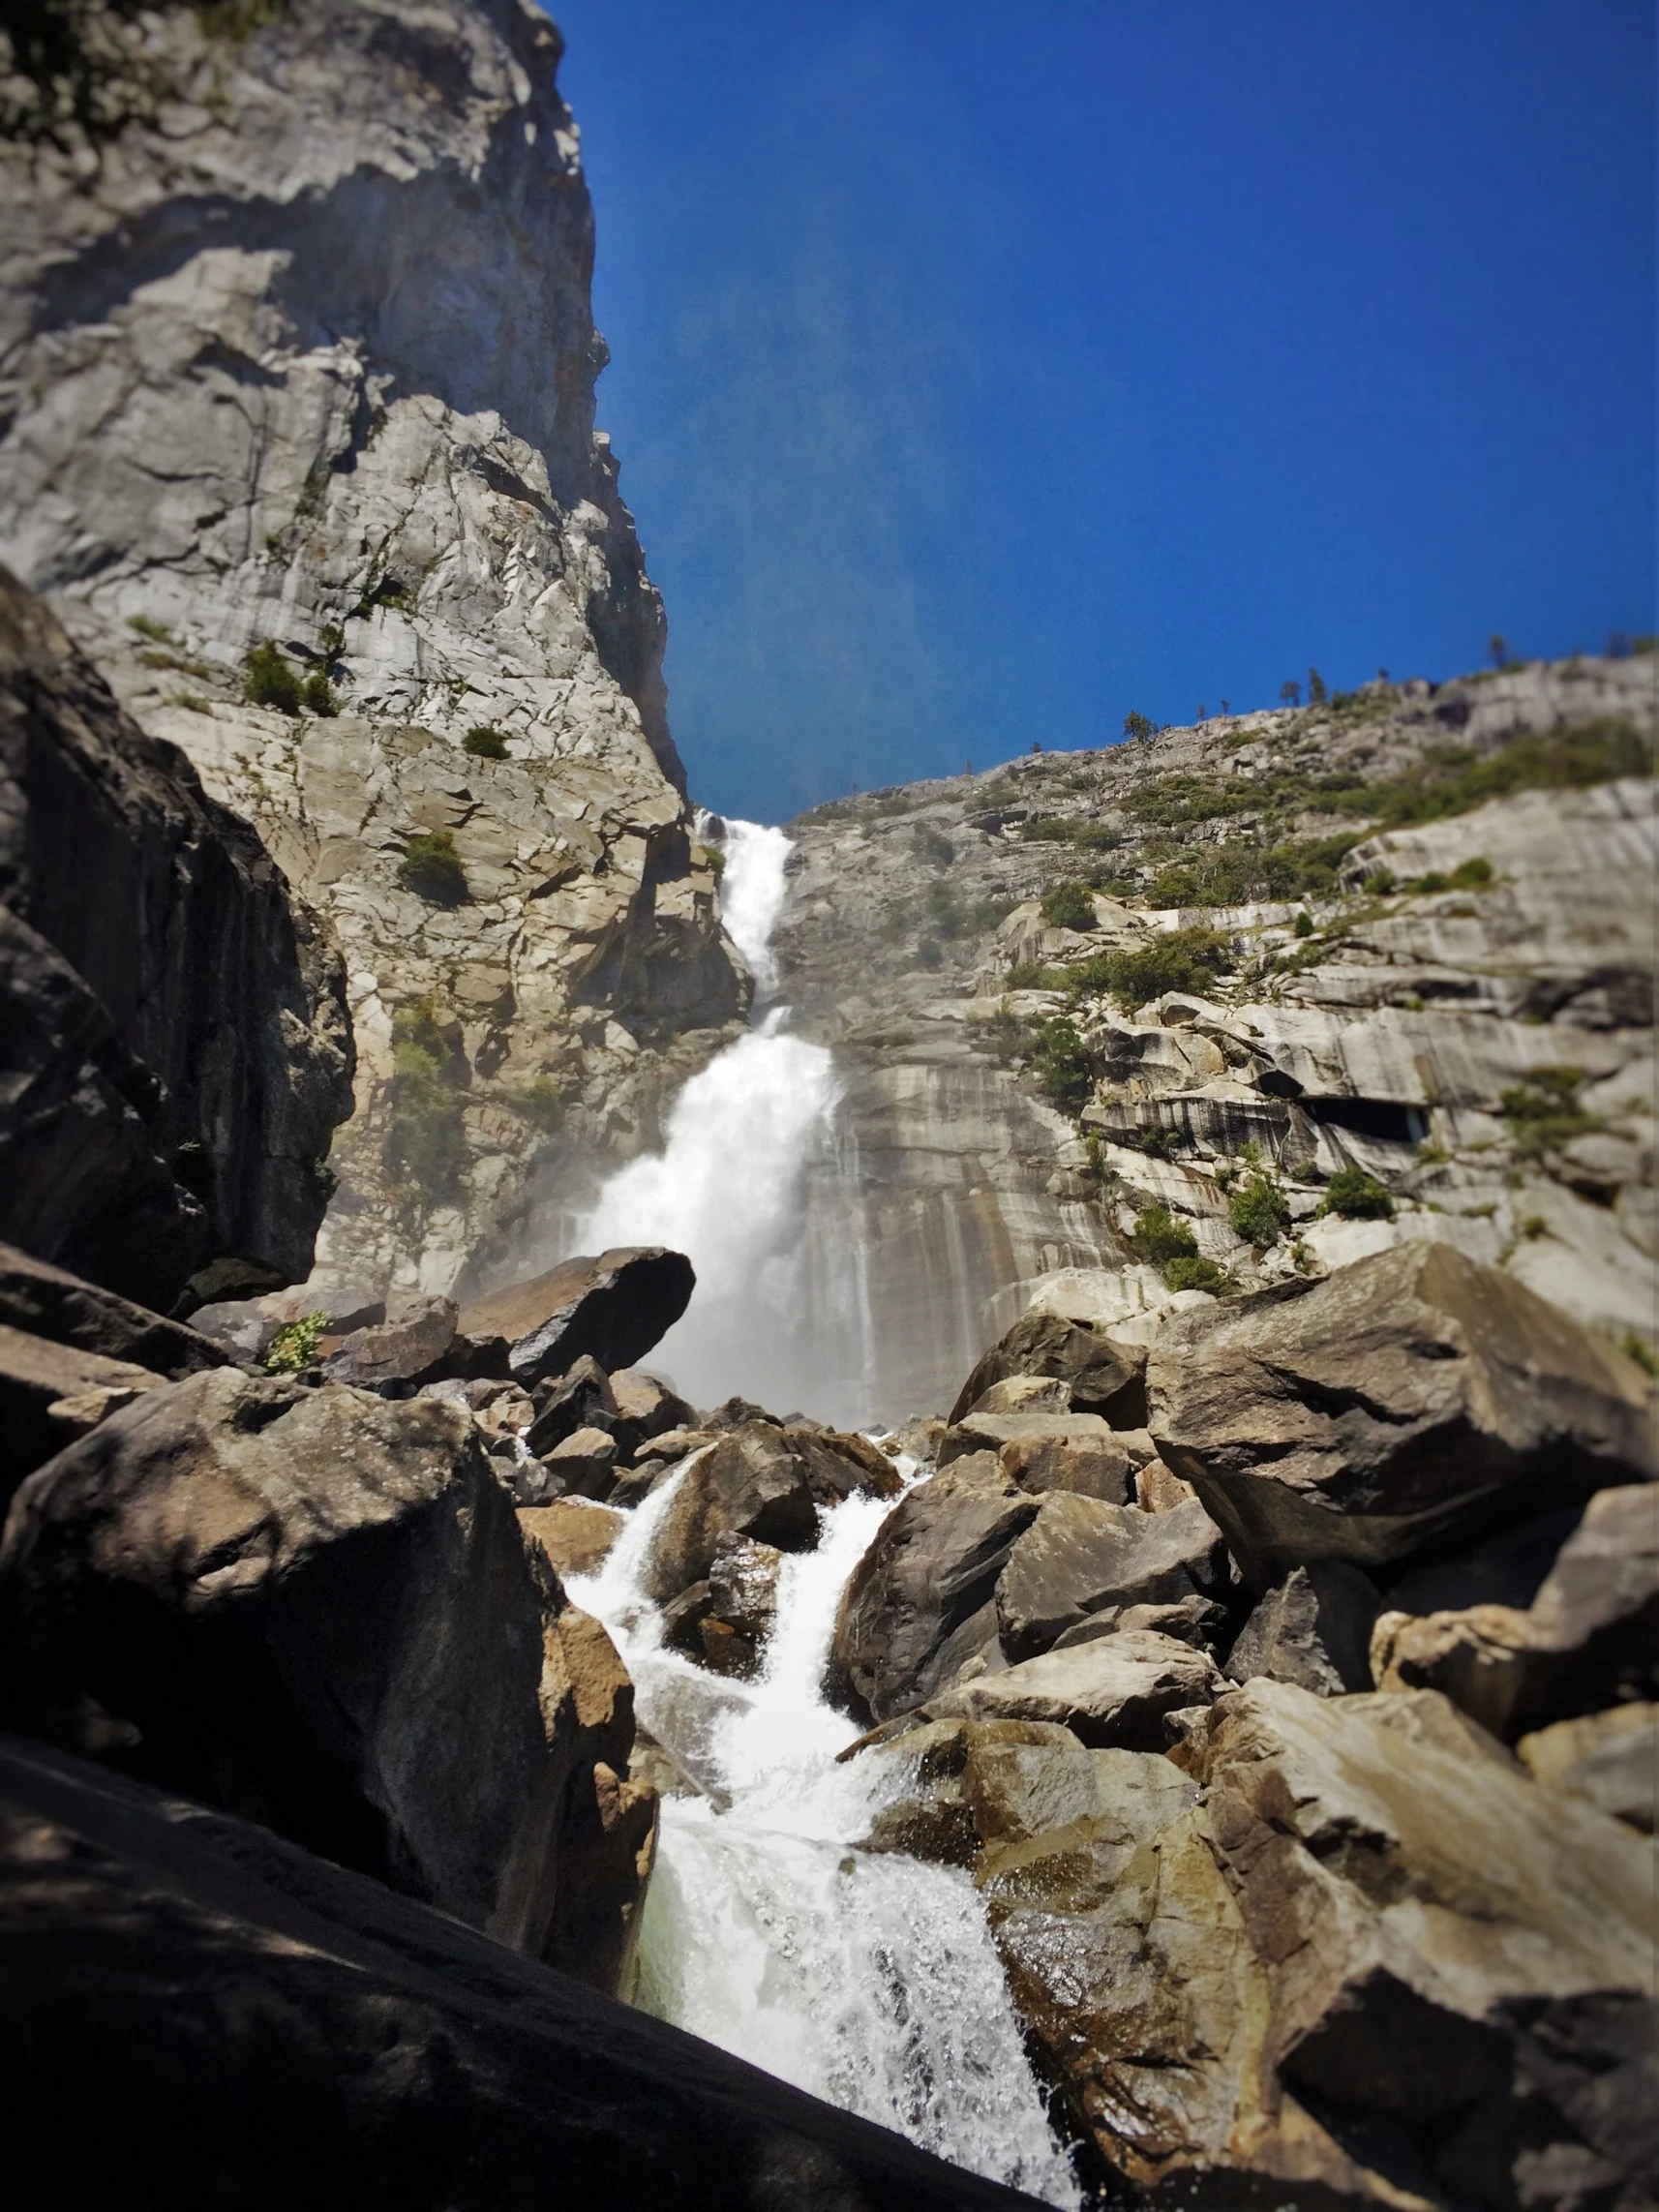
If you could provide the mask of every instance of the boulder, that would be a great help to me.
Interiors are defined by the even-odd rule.
[[[1223,1671],[1237,1683],[1260,1677],[1295,1684],[1322,1697],[1368,1690],[1372,1685],[1369,1645],[1381,1603],[1374,1588],[1359,1570],[1340,1561],[1326,1561],[1294,1569],[1284,1582],[1259,1601],[1227,1657]]]
[[[725,1433],[758,1423],[780,1429],[786,1426],[783,1419],[739,1395],[734,1395],[715,1408],[697,1416],[697,1426],[714,1433]]]
[[[972,1411],[948,1430],[938,1445],[936,1463],[941,1470],[963,1456],[985,1451],[998,1452],[1010,1444],[1030,1446],[1045,1443],[1062,1443],[1088,1448],[1110,1450],[1112,1434],[1108,1424],[1098,1415],[1066,1414],[1047,1411],[1001,1414]]]
[[[1054,1641],[1053,1651],[1069,1650],[1118,1631],[1146,1630],[1185,1642],[1213,1654],[1227,1631],[1228,1617],[1221,1603],[1195,1594],[1174,1602],[1108,1606],[1065,1629]]]
[[[773,1546],[729,1532],[717,1539],[709,1576],[713,1612],[758,1651],[770,1634],[776,1618],[778,1584],[785,1555]]]
[[[102,1358],[131,1363],[169,1380],[226,1363],[226,1352],[197,1328],[166,1318],[10,1245],[0,1244],[0,1325]]]
[[[1197,1497],[1194,1487],[1171,1472],[1161,1460],[1154,1458],[1139,1467],[1134,1473],[1132,1501],[1145,1512],[1161,1513]]]
[[[435,1295],[411,1297],[393,1303],[384,1321],[350,1332],[320,1363],[331,1380],[373,1389],[388,1383],[418,1380],[438,1365],[456,1340],[458,1308],[454,1299]]]
[[[50,2173],[62,2203],[234,2204],[246,2212],[288,2212],[304,2202],[487,2208],[633,2202],[656,2212],[1031,2212],[1031,2199],[928,2155],[888,2129],[840,2110],[690,2036],[262,1829],[33,1745],[0,1739],[0,2034],[11,2056],[0,2098],[14,2172]]]
[[[1005,1471],[1027,1493],[1040,1497],[1052,1493],[1070,1493],[1120,1505],[1132,1501],[1133,1463],[1116,1436],[1081,1442],[1051,1435],[1038,1435],[1003,1444],[998,1455]]]
[[[1370,1662],[1379,1689],[1437,1688],[1486,1727],[1506,1738],[1628,1699],[1659,1697],[1659,1486],[1645,1484],[1600,1492],[1590,1501],[1528,1610],[1487,1604],[1420,1618],[1390,1611],[1380,1615],[1373,1631]]]
[[[715,1433],[693,1427],[682,1427],[670,1430],[649,1439],[636,1450],[634,1458],[641,1467],[650,1466],[659,1469],[684,1458],[715,1440]]]
[[[1065,1493],[1045,1497],[1035,1519],[1013,1544],[995,1591],[1002,1645],[1011,1662],[1028,1659],[1050,1648],[1064,1631],[1107,1607],[1179,1602],[1191,1595],[1211,1597],[1226,1588],[1225,1555],[1216,1527],[1196,1500],[1160,1515]]]
[[[994,1383],[978,1397],[968,1410],[976,1414],[1008,1414],[1048,1412],[1064,1415],[1071,1409],[1071,1386],[1062,1379],[1016,1374]]]
[[[1447,1243],[1413,1243],[1366,1258],[1316,1283],[1296,1280],[1169,1321],[1154,1345],[1147,1369],[1152,1431],[1164,1463],[1195,1487],[1251,1584],[1262,1591],[1315,1559],[1342,1559],[1368,1569],[1404,1561],[1431,1546],[1565,1502],[1649,1472],[1648,1389],[1639,1369],[1503,1272],[1477,1264]]]
[[[430,1398],[395,1404],[364,1391],[217,1369],[152,1391],[32,1475],[15,1499],[0,1550],[0,1580],[14,1641],[6,1691],[15,1719],[75,1745],[102,1749],[163,1786],[249,1813],[337,1862],[371,1873],[521,1950],[539,1951],[552,1939],[562,1831],[592,1828],[595,1760],[624,1773],[632,1735],[632,1688],[602,1628],[567,1606],[556,1578],[526,1544],[466,1409]]]
[[[1183,1641],[1147,1631],[1122,1631],[1062,1651],[1053,1651],[956,1685],[929,1701],[929,1712],[935,1718],[955,1715],[978,1720],[1008,1719],[1052,1721],[1069,1728],[1085,1745],[1161,1752],[1168,1742],[1162,1716],[1178,1710],[1209,1703],[1225,1685],[1210,1657]]]
[[[1201,1747],[1204,1798],[1116,1861],[1094,1868],[1085,1850],[1063,1851],[992,1911],[1012,1994],[1069,2106],[1119,2184],[1171,2202],[1438,2207],[1641,2203],[1638,2179],[1652,2152],[1650,1876],[1642,1841],[1589,1807],[1538,1788],[1493,1745],[1484,1756],[1443,1701],[1432,1696],[1325,1698],[1259,1678],[1212,1706]]]
[[[544,1379],[566,1372],[584,1353],[592,1357],[608,1373],[631,1367],[646,1355],[686,1311],[696,1278],[685,1256],[658,1248],[618,1248],[594,1258],[573,1257],[550,1272],[469,1303],[461,1313],[459,1327],[469,1337],[499,1335],[509,1339],[511,1375],[528,1387]]]
[[[928,1466],[934,1465],[939,1442],[949,1425],[938,1416],[919,1416],[907,1421],[884,1437],[881,1447],[890,1458],[907,1456]]]
[[[963,1459],[912,1488],[890,1514],[847,1584],[839,1609],[831,1651],[830,1676],[833,1690],[878,1722],[923,1702],[985,1641],[986,1623],[976,1624],[964,1646],[951,1643],[989,1605],[1013,1542],[1038,1515],[1038,1501],[1017,1489],[989,1453]],[[987,1629],[994,1640],[994,1613]]]
[[[1650,1834],[1659,1824],[1659,1704],[1637,1702],[1556,1723],[1522,1738],[1516,1745],[1517,1756],[1540,1783],[1583,1797],[1601,1810]]]
[[[811,1494],[821,1506],[833,1506],[857,1492],[882,1498],[896,1498],[904,1485],[889,1456],[862,1435],[791,1422],[783,1431],[805,1471]]]
[[[610,1492],[618,1455],[616,1439],[604,1429],[584,1427],[566,1437],[538,1464],[555,1484],[554,1496],[569,1493],[591,1499]]]
[[[1032,1312],[1023,1317],[975,1366],[950,1411],[952,1425],[980,1404],[985,1393],[1012,1377],[1051,1378],[1068,1385],[1065,1403],[1076,1410],[1110,1414],[1116,1426],[1136,1427],[1144,1418],[1144,1401],[1140,1385],[1146,1360],[1145,1347],[1118,1343],[1102,1329],[1051,1313]]]
[[[1388,1584],[1385,1602],[1392,1610],[1420,1615],[1463,1609],[1484,1603],[1525,1609],[1531,1605],[1564,1544],[1583,1517],[1584,1500],[1580,1500],[1504,1528],[1474,1546],[1411,1568]]]
[[[622,1516],[607,1507],[583,1499],[560,1498],[544,1506],[519,1508],[517,1520],[526,1536],[537,1546],[555,1574],[561,1579],[593,1574],[606,1559],[625,1524]]]
[[[660,1436],[695,1423],[695,1410],[661,1379],[635,1368],[623,1368],[608,1379],[615,1410],[610,1424],[625,1456],[633,1457],[642,1446]]]
[[[538,1382],[531,1396],[535,1414],[526,1436],[527,1447],[537,1456],[545,1455],[580,1429],[597,1429],[614,1434],[618,1417],[618,1403],[609,1378],[595,1360],[585,1354],[561,1376]]]
[[[0,993],[8,1006],[0,1061],[0,1233],[12,1244],[162,1312],[194,1290],[193,1301],[304,1279],[332,1183],[324,1165],[333,1130],[351,1110],[352,1040],[340,960],[248,825],[208,797],[183,753],[138,729],[39,599],[0,570]]]
[[[926,1721],[888,1741],[860,1747],[857,1755],[871,1761],[884,1777],[875,1787],[880,1803],[869,1833],[859,1847],[878,1852],[897,1852],[937,1864],[972,1868],[984,1839],[974,1801],[974,1770],[986,1748],[1019,1746],[1064,1759],[1089,1757],[1069,1731],[1050,1723],[1012,1721],[975,1722],[950,1719]]]
[[[11,1326],[0,1325],[0,1512],[23,1477],[136,1396],[162,1386],[165,1379],[140,1366],[33,1336]]]
[[[818,1514],[804,1468],[779,1429],[754,1422],[723,1436],[685,1469],[666,1516],[656,1534],[646,1569],[646,1589],[660,1604],[709,1574],[719,1538],[728,1533],[751,1538],[785,1552],[810,1549],[818,1537]]]
[[[216,1346],[223,1355],[245,1365],[261,1365],[280,1329],[320,1313],[324,1321],[323,1339],[332,1350],[346,1335],[385,1321],[386,1300],[356,1286],[329,1291],[305,1287],[244,1300],[217,1300],[193,1311],[190,1326]]]

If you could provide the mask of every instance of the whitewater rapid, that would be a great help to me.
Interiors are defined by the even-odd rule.
[[[684,1467],[637,1507],[599,1573],[568,1584],[573,1601],[605,1621],[634,1680],[638,1719],[706,1794],[664,1799],[657,1861],[641,1919],[637,2004],[825,2100],[899,2132],[948,2160],[1065,2208],[1081,2203],[1076,2182],[1052,2135],[979,1898],[967,1873],[856,1848],[897,1776],[893,1760],[835,1761],[858,1730],[824,1700],[821,1687],[842,1589],[891,1506],[860,1494],[821,1513],[818,1548],[783,1562],[776,1624],[756,1682],[722,1680],[661,1645],[661,1616],[642,1585],[652,1539],[685,1475]]]

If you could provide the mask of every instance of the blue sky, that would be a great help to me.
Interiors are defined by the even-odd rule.
[[[1115,739],[1130,709],[1165,722],[1269,702],[1312,665],[1340,687],[1375,674],[1446,676],[1478,663],[1494,629],[1527,654],[1600,649],[1610,630],[1654,628],[1654,19],[1649,0],[565,0],[562,84],[579,119],[598,224],[595,315],[614,350],[598,402],[670,620],[671,719],[697,799],[769,820],[834,794]]]

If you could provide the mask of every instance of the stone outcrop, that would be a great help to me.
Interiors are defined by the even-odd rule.
[[[663,1602],[709,1576],[721,1541],[729,1537],[748,1538],[780,1551],[809,1550],[818,1538],[817,1509],[804,1465],[777,1429],[757,1422],[729,1433],[692,1460],[681,1476],[675,1499],[655,1536],[646,1578],[649,1591]]]
[[[129,1362],[171,1379],[226,1363],[225,1350],[194,1327],[167,1318],[12,1246],[0,1244],[0,1324],[99,1357]]]
[[[930,1701],[929,1712],[982,1720],[1005,1719],[1051,1722],[1068,1728],[1084,1745],[1159,1752],[1171,1742],[1164,1716],[1207,1705],[1224,1686],[1210,1656],[1184,1641],[1147,1629],[1130,1628],[959,1682]]]
[[[1087,1618],[1108,1607],[1177,1603],[1191,1596],[1214,1597],[1226,1591],[1226,1569],[1219,1530],[1196,1500],[1158,1516],[1073,1494],[1045,1498],[1034,1522],[1014,1542],[996,1591],[997,1613],[1002,1649],[1012,1662],[1036,1656]]]
[[[1237,1683],[1260,1677],[1290,1683],[1325,1697],[1371,1688],[1370,1639],[1381,1604],[1375,1589],[1360,1571],[1339,1561],[1316,1561],[1310,1566],[1300,1566],[1259,1601],[1226,1658],[1225,1673]]]
[[[712,1052],[745,1007],[749,984],[718,929],[714,874],[697,841],[665,715],[663,620],[592,405],[605,351],[588,307],[594,231],[574,123],[557,89],[559,35],[541,14],[491,0],[438,0],[414,18],[393,0],[296,0],[233,18],[205,8],[74,10],[109,127],[91,137],[67,114],[45,128],[28,95],[2,155],[11,226],[0,326],[0,555],[51,604],[146,731],[186,750],[212,795],[251,821],[296,891],[324,916],[345,955],[357,1049],[356,1114],[334,1158],[342,1188],[321,1244],[324,1280],[450,1292],[469,1259],[477,1282],[523,1234],[538,1175],[565,1185],[582,1161],[632,1151],[654,1136],[659,1101]]]
[[[580,1358],[592,1358],[606,1370],[630,1368],[652,1348],[687,1309],[696,1279],[686,1256],[657,1248],[621,1248],[594,1258],[577,1255],[546,1274],[516,1284],[468,1304],[461,1313],[458,1326],[470,1338],[500,1336],[509,1341],[508,1362],[513,1378],[527,1387],[568,1372]]]
[[[1197,1490],[1247,1576],[1263,1591],[1298,1563],[1339,1558],[1365,1568],[1402,1563],[1429,1546],[1651,1470],[1645,1378],[1526,1288],[1441,1244],[1418,1243],[1358,1262],[1318,1283],[1298,1282],[1168,1323],[1154,1344],[1147,1372],[1152,1434],[1163,1462]]]
[[[1560,1721],[1520,1739],[1516,1754],[1539,1782],[1584,1798],[1599,1809],[1650,1834],[1659,1827],[1659,1705],[1636,1702],[1570,1720]]]
[[[465,1407],[427,1398],[397,1406],[364,1392],[219,1369],[153,1391],[32,1475],[13,1504],[0,1559],[12,1641],[6,1691],[15,1720],[179,1791],[250,1814],[311,1848],[425,1899],[518,1950],[550,1953],[577,1972],[620,1970],[629,1898],[617,1899],[609,1924],[572,1911],[569,1890],[604,1888],[607,1861],[637,1893],[645,1801],[615,1802],[632,1742],[632,1686],[602,1627],[566,1603],[557,1578],[525,1542]]]
[[[0,1229],[16,1245],[154,1308],[305,1276],[330,1187],[322,1160],[349,1103],[350,1043],[339,960],[249,828],[209,796],[184,754],[136,726],[44,605],[0,570],[0,983],[5,999],[5,1111],[0,1117]]]
[[[453,1920],[244,1822],[10,1739],[0,1744],[0,2030],[17,2056],[0,2086],[0,2106],[17,2171],[51,2172],[66,2201],[97,2201],[124,2193],[151,2200],[233,2197],[254,2212],[335,2199],[485,2207],[624,2197],[670,2212],[866,2206],[873,2212],[1030,2212],[1032,2199],[935,2160],[888,2130],[837,2110],[696,2039],[509,1951]]]

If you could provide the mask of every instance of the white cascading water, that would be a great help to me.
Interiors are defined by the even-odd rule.
[[[895,1773],[893,1761],[834,1762],[857,1729],[823,1699],[821,1687],[841,1590],[890,1507],[859,1494],[822,1514],[818,1548],[783,1563],[775,1630],[754,1682],[722,1680],[661,1645],[661,1615],[642,1589],[650,1545],[684,1474],[683,1468],[638,1506],[599,1573],[568,1583],[573,1601],[605,1621],[630,1671],[640,1721],[707,1794],[664,1800],[658,1855],[641,1924],[637,2004],[819,2097],[896,2131],[953,2163],[1070,2209],[1082,2201],[1069,2163],[1054,2140],[979,1899],[966,1873],[857,1848]]]

